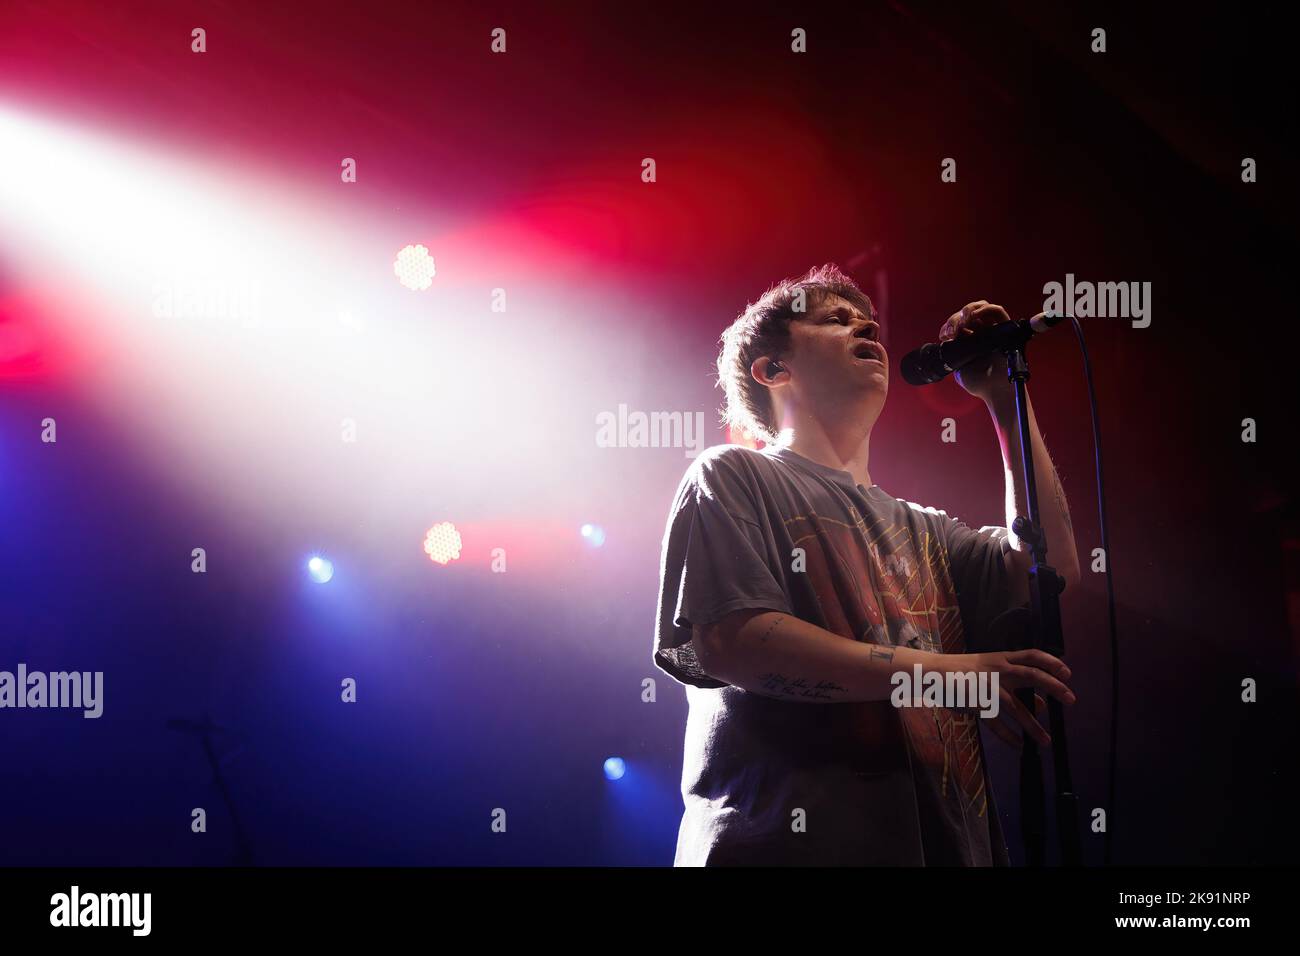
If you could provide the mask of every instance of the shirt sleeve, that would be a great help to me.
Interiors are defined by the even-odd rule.
[[[967,645],[971,650],[982,649],[989,643],[993,620],[1013,606],[1011,583],[1005,555],[1013,549],[1005,527],[984,526],[976,531],[961,521],[943,515],[940,519],[946,526],[946,545],[951,575],[957,595]]]
[[[692,627],[709,625],[740,609],[764,609],[789,612],[789,600],[768,560],[772,551],[754,500],[738,470],[716,457],[696,460],[681,483],[668,520],[663,540],[654,663],[680,682],[714,689],[727,685],[707,675],[698,664],[692,641]]]

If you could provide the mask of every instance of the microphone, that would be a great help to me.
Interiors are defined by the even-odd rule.
[[[969,364],[994,352],[1024,345],[1035,335],[1046,331],[1068,318],[1065,314],[1041,313],[1031,318],[1016,320],[977,330],[974,334],[961,336],[943,343],[923,345],[904,356],[900,364],[901,375],[908,384],[919,386],[934,383]]]

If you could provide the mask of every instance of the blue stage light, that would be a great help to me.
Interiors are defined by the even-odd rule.
[[[310,576],[316,583],[323,584],[329,582],[334,574],[334,567],[331,561],[318,555],[311,557],[307,563],[307,569]]]
[[[610,757],[604,763],[604,773],[608,780],[615,781],[621,779],[624,775],[626,771],[625,761],[619,757]]]
[[[605,531],[598,525],[588,523],[582,525],[580,532],[582,536],[591,547],[598,547],[602,546],[606,539]]]

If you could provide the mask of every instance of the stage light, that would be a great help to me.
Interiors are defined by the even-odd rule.
[[[582,525],[580,531],[581,535],[591,547],[596,548],[601,547],[605,541],[606,537],[604,530],[598,525],[588,523]]]
[[[313,555],[307,563],[308,573],[315,582],[321,584],[328,583],[334,575],[334,567],[331,561],[318,555]]]
[[[402,285],[414,291],[427,289],[431,284],[435,271],[434,261],[423,244],[405,246],[398,254],[394,264],[394,271]]]
[[[619,757],[609,757],[604,763],[604,773],[608,780],[615,781],[621,779],[624,775],[626,771],[625,761]]]
[[[431,501],[425,474],[439,475],[438,501],[453,496],[465,513],[500,503],[498,480],[524,461],[540,462],[529,476],[529,504],[536,514],[562,515],[571,501],[572,478],[555,462],[553,429],[521,426],[524,421],[569,421],[587,408],[586,389],[616,394],[624,373],[614,371],[616,344],[593,354],[589,323],[576,322],[572,283],[588,266],[509,209],[430,234],[394,232],[422,227],[394,222],[385,199],[341,234],[332,220],[329,178],[314,183],[278,176],[269,164],[231,165],[198,148],[191,152],[100,124],[90,127],[11,109],[0,92],[0,253],[6,282],[40,291],[41,316],[52,336],[96,357],[76,387],[110,402],[150,454],[149,465],[183,484],[221,487],[220,505],[242,516],[279,520],[288,512],[321,531],[338,517],[333,504],[365,487],[378,489],[364,534],[375,547],[384,528],[404,526]],[[529,348],[504,348],[500,337],[483,334],[484,292],[504,273],[528,284]],[[397,292],[383,267],[384,255],[398,256],[394,233],[439,281],[438,303]],[[598,381],[552,389],[547,373],[582,353]],[[637,306],[631,291],[582,281],[582,301],[620,309]],[[19,374],[26,374],[28,345],[7,334],[0,302],[0,383],[13,374],[11,356],[18,351]],[[434,268],[433,248],[456,250],[455,284]],[[303,423],[339,422],[339,440],[321,441],[322,430]],[[240,447],[259,468],[241,467],[229,448]],[[448,448],[475,467],[447,468]],[[427,205],[431,223],[450,221],[435,205]],[[572,525],[561,524],[558,535],[572,548]],[[502,441],[502,424],[514,416],[509,441]],[[311,494],[302,494],[303,475],[310,476]],[[40,374],[50,375],[47,353]]]
[[[459,558],[462,545],[462,540],[460,534],[451,522],[442,522],[433,526],[427,531],[424,543],[424,549],[432,561],[444,565],[453,560]]]

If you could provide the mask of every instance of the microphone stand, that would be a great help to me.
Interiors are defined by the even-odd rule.
[[[1055,569],[1046,563],[1048,545],[1041,523],[1033,461],[1026,383],[1030,373],[1024,350],[1031,332],[1005,347],[1009,380],[1014,384],[1028,516],[1017,516],[1011,526],[1016,536],[1030,544],[1033,561],[1029,573],[1030,611],[1029,646],[1059,657],[1064,657],[1064,639],[1060,614],[1059,595],[1065,583]],[[1047,699],[1054,766],[1056,822],[1062,866],[1081,866],[1081,848],[1078,824],[1078,799],[1072,788],[1062,702],[1049,695]],[[1025,734],[1020,765],[1020,795],[1022,835],[1028,866],[1039,867],[1045,864],[1046,814],[1042,761],[1038,746]],[[1031,715],[1037,713],[1033,688],[1016,690],[1016,696]]]
[[[235,846],[234,863],[238,866],[252,866],[255,862],[251,843],[238,815],[233,798],[226,784],[212,740],[214,733],[225,732],[226,728],[214,725],[205,712],[201,720],[172,719],[167,721],[168,729],[189,733],[199,738],[206,757],[212,770],[214,781],[222,797],[230,816]]]

